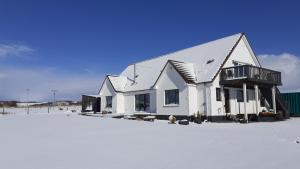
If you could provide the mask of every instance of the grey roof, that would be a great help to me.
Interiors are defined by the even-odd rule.
[[[153,86],[160,74],[165,65],[169,60],[178,61],[175,65],[182,70],[185,75],[195,83],[199,83],[212,81],[214,77],[217,73],[228,56],[238,41],[243,35],[242,32],[234,35],[226,37],[206,43],[182,50],[172,53],[167,54],[151,59],[136,63],[128,66],[119,76],[111,78],[110,79],[115,88],[123,92],[149,89]],[[134,64],[136,68],[136,75],[135,83],[133,82],[134,76]]]

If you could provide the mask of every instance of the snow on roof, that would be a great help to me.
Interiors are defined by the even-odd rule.
[[[170,63],[175,67],[178,72],[179,73],[183,76],[186,81],[186,82],[191,83],[195,83],[196,81],[196,76],[195,72],[194,65],[193,63],[181,62],[170,60]]]
[[[194,81],[194,83],[198,83],[211,81],[217,73],[221,67],[226,58],[243,34],[239,33],[234,35],[226,37],[206,43],[182,50],[176,52],[163,55],[162,56],[147,60],[130,65],[118,76],[110,77],[110,79],[114,86],[117,91],[122,91],[124,92],[129,91],[144,90],[149,89],[153,86],[160,74],[165,65],[169,60],[178,61],[176,65],[184,71],[186,76],[190,79]],[[136,72],[135,83],[134,81],[134,68]],[[178,63],[183,62],[185,63]]]
[[[127,78],[123,76],[115,76],[109,75],[108,77],[113,86],[116,91],[124,91],[125,89],[125,87],[127,83]]]
[[[84,95],[82,96],[92,97],[96,97],[96,98],[101,96],[99,95]]]

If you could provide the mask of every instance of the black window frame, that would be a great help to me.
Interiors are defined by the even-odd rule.
[[[150,95],[149,93],[145,93],[143,94],[136,94],[135,97],[135,111],[150,111]]]
[[[237,102],[244,102],[244,94],[243,90],[237,90],[236,96],[237,98]],[[249,102],[249,93],[247,89],[246,93],[247,91],[247,102]],[[239,94],[240,93],[242,94]],[[242,98],[239,98],[240,97]]]
[[[169,90],[165,90],[164,97],[165,97],[164,101],[165,105],[179,105],[180,101],[179,103],[179,89],[173,89]]]
[[[260,106],[262,107],[266,107],[266,105],[265,101],[266,101],[265,97],[261,96],[260,99]]]
[[[221,88],[216,88],[216,101],[222,101],[221,94]]]
[[[106,96],[106,106],[104,107],[108,108],[112,108],[112,96]]]

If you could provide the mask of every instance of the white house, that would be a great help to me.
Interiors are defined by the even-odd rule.
[[[277,85],[281,85],[281,73],[276,71],[262,68],[249,43],[244,33],[240,33],[189,48],[164,55],[130,65],[119,75],[107,75],[102,84],[97,96],[90,96],[96,98],[94,104],[99,105],[97,112],[110,112],[118,114],[131,114],[150,113],[159,117],[172,115],[185,117],[193,115],[198,112],[203,114],[210,120],[219,120],[229,116],[242,115],[247,119],[251,115],[256,115],[264,109],[276,113],[281,112],[286,113],[286,109],[281,102],[279,97],[275,97],[278,93]]]

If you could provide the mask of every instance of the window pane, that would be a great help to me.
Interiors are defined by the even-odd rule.
[[[243,90],[238,90],[237,93],[237,102],[244,102],[244,99]],[[247,103],[249,100],[249,93],[247,90]]]
[[[243,102],[243,91],[242,90],[238,90],[237,93],[237,101],[239,102]]]
[[[143,94],[135,95],[135,110],[138,111],[149,111],[150,109],[150,95],[149,93],[147,94]]]
[[[111,108],[112,106],[112,96],[106,96],[106,107]]]
[[[221,101],[221,89],[220,88],[216,88],[216,99],[217,101]]]
[[[165,103],[166,105],[171,104],[179,104],[179,90],[177,89],[173,89],[175,90],[166,90],[165,93]]]
[[[243,76],[244,71],[243,73],[244,69],[244,67],[240,66],[239,68],[238,66],[238,77],[243,77],[244,75]]]

